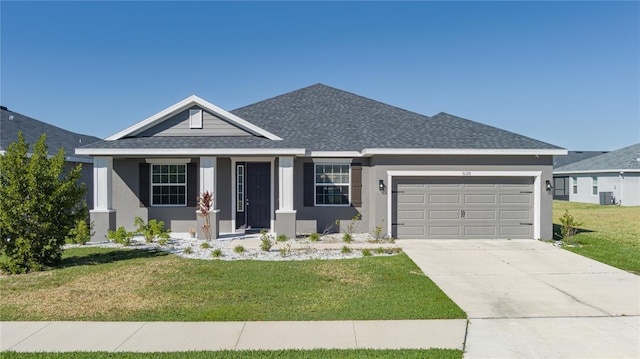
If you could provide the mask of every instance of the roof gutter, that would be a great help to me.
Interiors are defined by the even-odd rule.
[[[464,149],[436,148],[366,148],[361,152],[363,156],[384,155],[515,155],[541,155],[545,156],[562,155],[567,155],[568,151],[565,149]]]
[[[301,156],[305,156],[305,149],[297,148],[277,148],[273,149],[257,148],[213,148],[215,149],[207,148],[169,149],[163,149],[153,148],[149,149],[131,148],[112,149],[106,148],[82,148],[76,150],[76,155],[103,156],[198,156],[211,156],[234,155],[246,156],[247,155],[278,155]]]

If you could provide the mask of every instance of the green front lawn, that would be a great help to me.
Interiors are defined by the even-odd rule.
[[[62,266],[46,272],[0,276],[0,320],[9,321],[87,320],[108,321],[276,321],[465,318],[465,313],[454,303],[404,254],[385,257],[366,257],[357,259],[268,262],[270,261],[244,261],[194,260],[158,252],[130,249],[76,248],[65,251]]]
[[[570,240],[577,246],[563,246],[568,250],[630,272],[640,275],[640,207],[605,206],[564,201],[553,201],[553,212],[554,232],[559,233],[560,222],[558,218],[564,214],[565,208],[578,221],[582,223],[578,234]]]
[[[82,359],[86,358],[99,359],[139,359],[152,357],[158,359],[193,359],[216,358],[223,359],[227,358],[240,359],[250,358],[307,359],[323,358],[344,359],[374,358],[425,359],[461,359],[463,355],[462,350],[440,349],[418,350],[375,350],[360,349],[356,350],[289,350],[267,351],[238,351],[194,352],[154,353],[114,353],[101,352],[45,353],[25,353],[5,352],[3,357],[7,359]]]

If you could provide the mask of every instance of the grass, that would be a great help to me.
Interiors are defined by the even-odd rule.
[[[564,201],[554,201],[553,208],[554,233],[560,233],[560,223],[558,219],[563,214],[565,209],[578,221],[582,223],[577,233],[570,241],[578,246],[563,246],[568,250],[630,272],[640,275],[640,207],[605,206]]]
[[[27,353],[3,352],[3,358],[10,359],[82,359],[86,358],[99,359],[135,359],[152,357],[158,359],[186,359],[213,358],[228,359],[261,358],[304,359],[325,358],[348,359],[370,358],[443,359],[461,359],[464,353],[460,350],[442,349],[416,350],[407,349],[403,350],[371,350],[367,349],[339,350],[335,349],[329,350],[313,350],[241,351],[200,351],[161,353],[140,353],[122,352],[118,353],[102,352],[43,353]]]
[[[9,321],[89,320],[104,321],[268,321],[337,320],[465,318],[464,312],[455,304],[405,255],[324,261],[209,261],[188,259],[159,252],[132,249],[80,248],[66,250],[61,266],[46,272],[0,276],[0,320]]]

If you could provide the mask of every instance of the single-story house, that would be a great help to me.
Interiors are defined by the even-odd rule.
[[[354,232],[372,232],[378,225],[384,233],[400,239],[552,238],[552,156],[566,154],[562,148],[517,134],[444,113],[429,117],[324,85],[316,84],[231,111],[224,110],[196,96],[189,97],[99,142],[77,149],[75,153],[94,157],[94,208],[91,212],[96,231],[96,240],[103,240],[107,230],[122,226],[133,229],[133,217],[162,220],[176,233],[200,226],[196,210],[196,196],[205,191],[214,191],[212,223],[216,233],[238,233],[250,228],[261,228],[290,237],[302,233],[323,232],[339,220],[344,224],[361,212]]]
[[[93,159],[85,155],[75,155],[76,148],[101,140],[97,137],[75,133],[49,124],[26,116],[10,110],[4,106],[0,106],[0,155],[4,154],[10,144],[18,140],[18,132],[22,132],[26,142],[30,145],[35,144],[40,138],[43,133],[46,135],[46,141],[49,151],[49,155],[55,155],[61,148],[64,150],[66,158],[66,168],[70,169],[74,167],[78,164],[82,164],[81,180],[85,185],[87,189],[86,202],[89,209],[93,208],[93,195],[92,191],[93,185]]]
[[[564,182],[569,201],[588,203],[595,203],[605,205],[617,204],[625,206],[640,206],[640,143],[617,150],[605,153],[579,161],[568,164],[554,169],[554,179],[556,183]]]
[[[554,156],[553,163],[554,170],[569,164],[600,155],[609,152],[607,151],[568,151],[567,155],[559,156]],[[554,175],[553,190],[554,194],[552,199],[557,200],[563,200],[568,201],[570,189],[569,178],[568,176],[560,176]]]

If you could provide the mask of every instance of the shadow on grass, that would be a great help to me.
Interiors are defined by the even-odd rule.
[[[55,268],[62,268],[86,265],[97,265],[141,258],[151,258],[165,256],[169,254],[166,252],[156,250],[128,249],[124,250],[120,249],[116,249],[107,252],[91,253],[83,255],[77,255],[65,257],[62,260]]]
[[[561,225],[559,224],[553,223],[553,239],[556,240],[562,240],[562,236],[560,235],[561,231]],[[582,228],[576,228],[575,233],[576,235],[582,233],[590,233],[595,232],[595,231]]]

